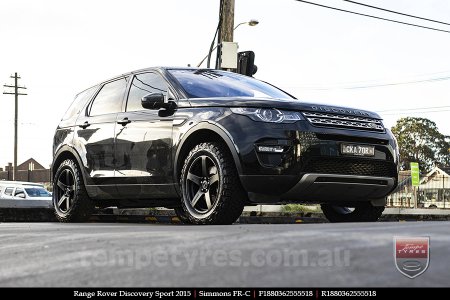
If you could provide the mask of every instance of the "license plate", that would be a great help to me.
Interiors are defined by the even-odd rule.
[[[341,144],[341,153],[344,155],[365,156],[374,156],[375,154],[375,148],[374,146],[370,146],[353,144]]]

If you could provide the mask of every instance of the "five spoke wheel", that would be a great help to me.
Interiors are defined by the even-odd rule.
[[[233,159],[226,145],[216,142],[206,142],[198,144],[191,149],[184,161],[180,176],[180,184],[182,195],[180,206],[175,208],[176,213],[184,223],[209,225],[218,224],[230,224],[236,221],[242,212],[246,195],[240,184]]]
[[[205,213],[211,209],[217,200],[219,185],[219,179],[218,168],[214,161],[209,157],[205,155],[201,155],[195,159],[188,169],[186,186],[187,188],[190,206],[199,213]]]
[[[56,206],[61,212],[65,213],[69,211],[73,202],[74,198],[75,185],[74,174],[69,168],[65,168],[67,169],[62,170],[59,175],[57,179],[56,186],[57,201]]]
[[[53,205],[56,218],[62,222],[80,222],[87,221],[95,208],[95,203],[91,200],[87,194],[79,167],[73,159],[66,159],[60,163],[54,175],[53,184]]]

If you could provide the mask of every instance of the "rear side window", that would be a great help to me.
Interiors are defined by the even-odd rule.
[[[127,78],[122,78],[105,84],[95,98],[91,106],[89,115],[91,116],[107,114],[120,112],[122,108],[122,104],[124,93],[126,89],[127,83]]]
[[[167,93],[167,83],[159,74],[155,73],[143,73],[135,76],[132,82],[128,98],[127,107],[127,111],[133,111],[142,110],[141,99],[145,96],[152,93],[163,93],[166,97]]]
[[[6,187],[4,194],[7,195],[12,196],[13,190],[15,188],[9,187],[7,189]]]
[[[88,100],[90,100],[93,94],[97,89],[97,87],[92,87],[82,92],[77,95],[67,111],[64,115],[62,119],[63,120],[67,120],[79,114],[80,111],[84,106]]]

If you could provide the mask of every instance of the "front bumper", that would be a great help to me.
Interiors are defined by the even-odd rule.
[[[374,200],[385,198],[397,185],[398,172],[397,168],[398,162],[397,146],[393,137],[389,131],[375,131],[313,126],[308,121],[304,120],[289,124],[277,124],[252,121],[246,117],[232,114],[221,120],[223,127],[227,129],[234,141],[239,157],[239,174],[242,185],[249,194],[250,201],[254,203],[273,203],[306,202],[316,203],[331,202],[349,202]],[[374,156],[358,156],[346,155],[341,152],[342,143],[374,146]]]
[[[331,174],[319,174],[307,173],[302,176],[296,183],[294,176],[246,176],[244,175],[240,177],[242,184],[247,191],[258,191],[256,192],[249,192],[249,200],[253,203],[257,204],[278,203],[324,203],[328,202],[339,203],[350,205],[351,203],[363,201],[376,200],[384,198],[391,192],[396,185],[397,179],[395,178]]]

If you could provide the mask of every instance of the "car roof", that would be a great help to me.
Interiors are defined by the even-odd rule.
[[[16,186],[31,186],[40,187],[44,187],[42,184],[38,183],[29,182],[19,181],[8,181],[0,180],[0,186],[9,186],[7,187]]]
[[[104,80],[90,87],[92,87],[97,86],[116,79],[130,75],[147,71],[164,70],[214,70],[218,71],[216,69],[208,68],[187,67],[176,67],[160,66],[157,66],[153,67],[148,67],[120,74],[109,78],[110,79]]]
[[[154,67],[150,67],[139,69],[129,72],[124,73],[110,78],[97,83],[77,93],[77,95],[91,88],[93,88],[104,84],[117,79],[120,78],[138,73],[141,73],[146,71],[171,70],[213,70],[217,71],[216,69],[210,68],[187,67],[178,67],[160,66],[156,66]]]

